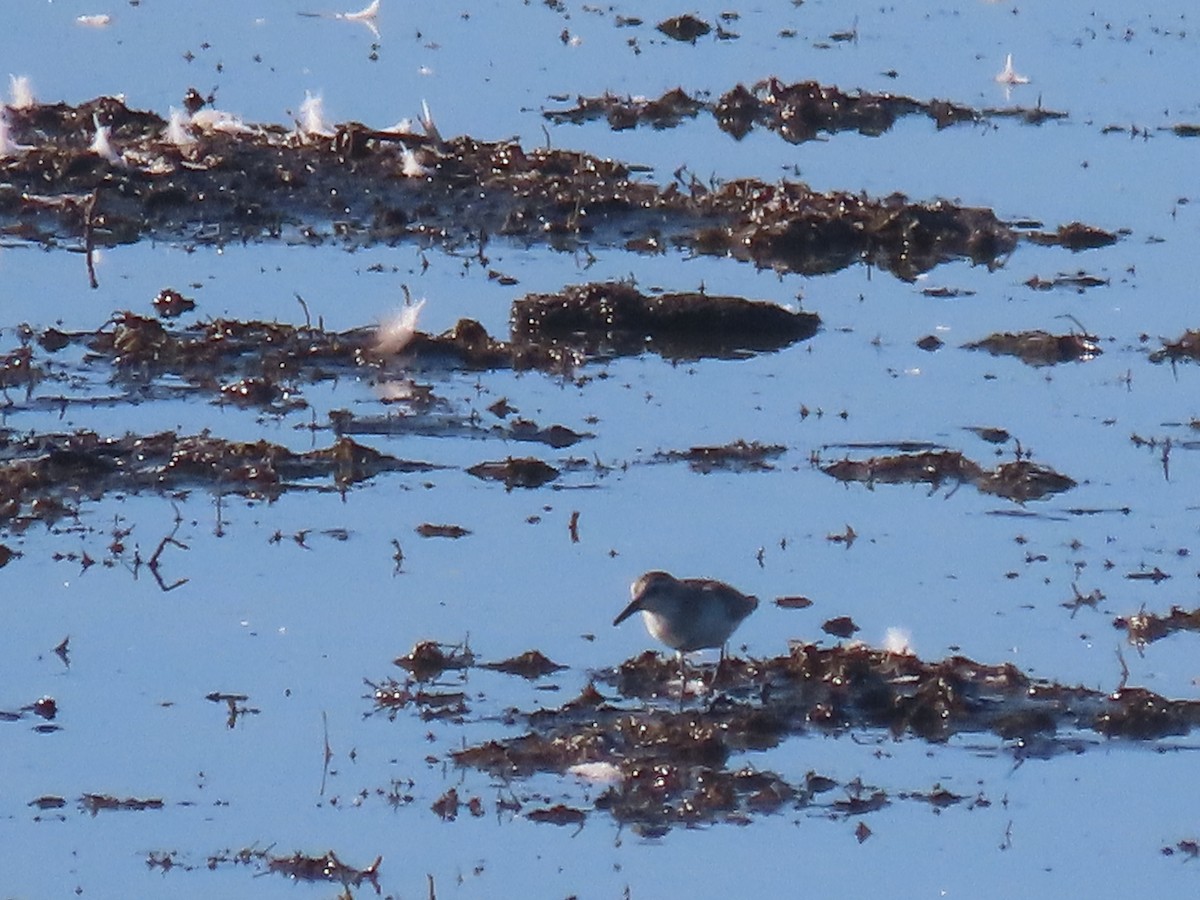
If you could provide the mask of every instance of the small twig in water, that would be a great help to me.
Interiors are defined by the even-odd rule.
[[[326,783],[329,772],[329,767],[333,754],[330,746],[329,739],[327,716],[326,712],[322,710],[322,717],[324,736],[324,752],[323,771],[319,796],[324,796]]]
[[[294,292],[294,295],[298,302],[301,306],[305,317],[305,326],[307,330],[311,330],[311,321],[310,312],[306,302],[302,296],[298,292]]]
[[[168,544],[187,551],[189,547],[175,538],[181,522],[177,520],[171,533],[163,538],[146,564],[159,586],[164,592],[168,592],[188,582],[188,578],[181,578],[169,585],[165,583],[159,571],[159,562],[161,555]]]
[[[96,275],[94,254],[95,250],[94,229],[94,213],[98,202],[99,192],[97,187],[84,204],[84,238],[86,263],[90,286],[93,290],[99,287]]]

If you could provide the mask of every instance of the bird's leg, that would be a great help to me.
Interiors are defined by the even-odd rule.
[[[677,651],[677,656],[679,664],[680,676],[680,683],[679,706],[681,712],[683,708],[686,686],[686,661],[685,654],[681,651]]]
[[[720,653],[717,666],[714,672],[712,683],[712,687],[714,691],[718,687],[722,680],[722,676],[724,669],[726,654],[726,645],[723,644],[720,649]]]

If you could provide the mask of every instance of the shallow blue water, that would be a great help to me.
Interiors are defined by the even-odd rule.
[[[537,373],[425,374],[456,413],[485,412],[501,396],[531,419],[596,435],[567,451],[536,451],[555,464],[577,456],[612,468],[567,472],[555,488],[509,492],[462,469],[531,449],[495,440],[403,436],[363,438],[384,452],[452,467],[430,473],[381,476],[348,492],[289,493],[274,503],[196,491],[172,504],[154,495],[84,502],[78,520],[2,539],[23,554],[0,573],[0,709],[54,695],[62,731],[35,734],[30,720],[0,723],[2,897],[83,896],[333,896],[337,889],[205,864],[208,855],[255,845],[367,864],[381,854],[384,894],[458,896],[707,896],[794,891],[978,897],[1193,893],[1193,867],[1159,850],[1195,835],[1192,736],[1151,746],[1122,742],[1018,765],[997,739],[962,736],[941,747],[874,734],[806,735],[737,761],[799,781],[809,771],[888,790],[893,804],[863,818],[873,835],[860,845],[852,820],[815,807],[644,840],[594,812],[578,834],[496,810],[499,797],[585,806],[600,790],[548,775],[509,785],[446,763],[462,743],[512,733],[499,719],[507,706],[554,706],[575,695],[593,669],[615,665],[649,645],[637,623],[611,628],[632,578],[648,567],[722,578],[765,599],[803,593],[815,606],[794,612],[765,603],[734,640],[759,657],[786,652],[788,638],[818,639],[825,618],[850,614],[873,645],[895,625],[928,660],[957,652],[1065,683],[1113,690],[1123,677],[1174,698],[1196,697],[1195,634],[1179,634],[1137,653],[1111,625],[1113,615],[1195,606],[1197,453],[1178,446],[1165,478],[1159,451],[1134,445],[1129,436],[1192,439],[1197,368],[1150,365],[1146,352],[1197,323],[1191,262],[1199,244],[1193,142],[1155,129],[1200,118],[1193,74],[1197,50],[1188,3],[1030,8],[987,2],[890,7],[812,2],[739,9],[738,40],[672,44],[651,27],[678,7],[640,4],[641,28],[614,28],[612,10],[488,4],[465,10],[383,0],[379,44],[363,24],[299,17],[290,3],[213,3],[185,11],[150,3],[115,8],[107,30],[74,24],[92,5],[26,3],[0,38],[0,57],[48,103],[123,92],[131,105],[165,113],[191,84],[248,120],[288,122],[308,90],[323,94],[329,118],[385,126],[429,103],[443,132],[567,146],[653,166],[660,182],[683,163],[702,177],[799,177],[817,186],[990,206],[1001,216],[1129,230],[1116,246],[1081,254],[1023,244],[999,271],[947,264],[912,285],[860,267],[822,278],[782,277],[727,260],[640,257],[600,247],[590,269],[575,255],[492,243],[492,266],[521,280],[507,289],[444,253],[406,246],[359,251],[263,244],[194,251],[146,243],[104,252],[98,291],[88,291],[80,254],[7,245],[0,250],[0,342],[11,347],[18,323],[96,329],[117,309],[149,313],[151,297],[170,284],[197,298],[199,315],[304,321],[296,292],[330,329],[369,325],[402,303],[402,284],[427,301],[421,327],[437,332],[466,315],[503,334],[510,301],[525,292],[632,275],[642,285],[801,302],[825,321],[814,340],[756,359],[672,365],[652,355],[587,367],[585,386]],[[796,148],[761,130],[736,144],[704,118],[667,132],[542,125],[551,95],[720,91],[770,74],[978,105],[1042,104],[1071,117],[1035,128],[1007,120],[940,131],[914,118],[878,139],[846,134]],[[1071,493],[1022,507],[963,488],[839,485],[809,463],[841,457],[848,442],[934,440],[991,466],[995,451],[966,428],[1005,426],[1041,461],[1081,482]],[[20,430],[197,431],[306,449],[334,438],[302,427],[332,409],[383,414],[372,384],[349,380],[303,388],[313,410],[277,418],[196,401],[4,414],[3,425]],[[466,641],[488,661],[536,648],[569,667],[541,690],[496,673],[470,672],[466,725],[372,716],[364,682],[401,674],[390,662],[419,640]],[[1104,354],[1092,362],[1039,369],[958,348],[995,330],[1079,328],[1101,336]],[[742,438],[787,446],[772,472],[701,475],[653,454]],[[176,506],[183,521],[161,560],[169,594],[124,558],[82,570],[75,553],[103,560],[117,525],[146,558],[173,527]],[[164,799],[164,810],[85,813],[76,801],[85,792]],[[429,807],[449,786],[481,799],[488,814],[442,823]],[[1082,269],[1111,281],[1087,292],[1030,290],[1024,281]],[[257,711],[230,729],[211,692],[247,693]],[[938,784],[975,800],[942,810],[899,796]],[[1008,52],[1032,82],[1005,93],[993,80]],[[416,537],[421,522],[461,524],[473,533],[457,541]],[[173,851],[196,871],[149,870],[146,854]],[[393,809],[379,794],[395,778],[414,799]],[[1066,610],[1075,592],[1103,591],[1098,609]],[[68,799],[63,811],[38,812],[26,804],[45,793]],[[950,301],[920,294],[931,285],[975,291]],[[1158,585],[1125,577],[1158,566],[1174,577]],[[1151,129],[1147,138],[1101,133],[1108,124]],[[849,549],[826,539],[851,524],[860,537]],[[932,355],[914,345],[933,332],[947,345]],[[69,669],[52,651],[69,634]],[[581,542],[571,543],[567,522],[577,510]],[[831,43],[828,35],[853,27],[857,40]],[[325,736],[334,754],[322,793]],[[694,9],[713,22],[720,5]],[[405,551],[397,574],[392,539]]]

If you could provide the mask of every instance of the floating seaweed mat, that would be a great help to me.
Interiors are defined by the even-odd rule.
[[[24,149],[0,161],[0,226],[29,241],[53,243],[63,236],[82,237],[91,262],[93,248],[150,238],[216,244],[231,240],[294,240],[355,246],[409,239],[455,247],[481,242],[481,235],[501,235],[568,248],[588,243],[621,245],[640,240],[731,256],[783,271],[822,273],[867,261],[908,280],[951,258],[996,266],[1016,247],[1018,233],[988,210],[943,202],[914,203],[897,194],[879,200],[844,191],[818,192],[799,182],[767,183],[751,179],[653,185],[638,167],[573,151],[523,147],[512,141],[488,142],[465,136],[445,140],[433,129],[424,135],[370,129],[358,123],[343,123],[328,135],[222,119],[212,110],[190,120],[185,141],[160,115],[128,108],[119,98],[103,97],[78,105],[44,105],[7,111],[10,138]],[[1076,250],[1112,242],[1116,237],[1097,228],[1074,223],[1029,237]],[[807,89],[768,82],[757,102]],[[847,95],[845,106],[866,111],[869,101]],[[107,153],[92,149],[100,128],[105,129]],[[338,216],[331,218],[328,197],[339,196]]]

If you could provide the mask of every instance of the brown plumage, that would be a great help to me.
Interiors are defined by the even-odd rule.
[[[739,625],[758,606],[757,598],[742,593],[724,582],[708,579],[678,579],[663,571],[650,571],[638,578],[631,587],[632,600],[614,620],[614,625],[618,625],[634,613],[640,611],[648,632],[655,638],[681,654],[707,648],[722,648]]]

